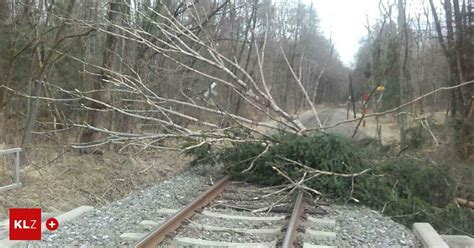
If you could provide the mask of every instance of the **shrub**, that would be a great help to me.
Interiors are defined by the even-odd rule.
[[[472,232],[474,225],[474,216],[473,211],[452,206],[455,183],[450,171],[450,167],[443,164],[437,164],[411,157],[399,157],[391,158],[380,152],[388,150],[373,141],[357,141],[333,134],[320,134],[305,137],[294,134],[280,133],[268,139],[264,139],[259,142],[237,142],[223,148],[215,150],[210,146],[202,146],[189,150],[187,154],[195,156],[194,164],[201,163],[223,163],[227,173],[235,179],[265,185],[277,185],[289,183],[287,179],[275,171],[273,167],[280,169],[295,181],[299,181],[307,170],[289,160],[295,161],[315,169],[337,173],[349,174],[356,173],[371,167],[370,172],[354,178],[354,186],[352,178],[322,175],[305,182],[305,186],[315,189],[325,194],[325,196],[339,202],[345,202],[351,197],[358,199],[363,204],[381,211],[402,223],[409,225],[416,221],[431,221],[439,231],[448,233],[454,230],[450,227],[439,223],[448,222]],[[253,162],[252,168],[246,172],[242,172],[249,168]]]
[[[277,173],[272,167],[274,166],[285,172],[293,179],[298,180],[302,178],[305,171],[301,166],[289,162],[282,158],[299,162],[315,169],[338,173],[351,173],[358,172],[364,169],[365,165],[362,160],[358,150],[354,143],[341,136],[324,134],[306,137],[302,137],[295,134],[278,134],[272,138],[277,141],[270,146],[267,152],[254,161],[252,169],[244,173],[241,172],[248,168],[254,159],[265,150],[266,144],[258,143],[238,143],[231,147],[224,149],[220,154],[220,161],[228,166],[226,167],[229,174],[236,179],[267,185],[274,185],[288,183],[286,179]],[[351,179],[331,176],[320,176],[306,183],[309,186],[316,186],[315,189],[321,190],[326,193],[328,197],[335,198],[347,197],[351,184]]]

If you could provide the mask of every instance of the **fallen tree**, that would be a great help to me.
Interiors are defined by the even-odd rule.
[[[320,120],[318,111],[308,93],[309,88],[302,79],[302,66],[295,68],[282,48],[281,51],[295,89],[299,91],[314,117],[317,128],[307,128],[287,112],[273,96],[271,89],[273,85],[266,72],[266,54],[268,42],[268,23],[254,29],[252,42],[246,45],[254,50],[255,66],[252,70],[233,55],[220,48],[219,44],[205,27],[210,15],[214,15],[229,2],[225,1],[210,12],[205,12],[194,3],[186,7],[188,15],[179,18],[164,5],[159,9],[133,10],[152,27],[147,29],[135,26],[133,21],[128,22],[110,18],[105,25],[79,20],[69,19],[65,20],[86,29],[95,30],[117,40],[121,40],[133,48],[149,51],[141,56],[148,58],[144,62],[137,58],[136,63],[148,63],[158,56],[164,57],[168,65],[159,72],[175,71],[168,80],[180,74],[192,74],[208,81],[208,85],[200,84],[190,91],[185,87],[174,87],[175,91],[164,93],[162,87],[149,79],[146,75],[154,73],[153,66],[159,67],[164,65],[156,63],[145,71],[117,55],[121,62],[121,69],[114,68],[109,60],[106,67],[65,54],[64,56],[82,63],[99,86],[90,90],[64,87],[44,80],[39,83],[52,91],[51,96],[30,96],[6,87],[10,91],[29,98],[67,104],[65,108],[74,107],[90,113],[87,118],[76,120],[64,120],[64,126],[86,129],[99,134],[96,140],[75,143],[71,146],[76,149],[101,149],[108,144],[119,144],[123,147],[136,146],[142,148],[179,149],[195,157],[195,164],[223,163],[226,169],[234,178],[263,184],[280,186],[277,192],[288,191],[288,195],[295,191],[304,190],[318,199],[322,197],[334,199],[344,202],[360,202],[391,215],[404,217],[407,222],[450,213],[461,219],[472,214],[452,208],[454,196],[453,182],[446,170],[447,166],[418,166],[417,162],[409,159],[389,159],[372,162],[376,157],[364,157],[362,149],[371,143],[364,145],[343,137],[325,134],[327,130],[351,122],[360,122],[365,118],[374,117],[396,112],[438,91],[455,89],[474,82],[470,81],[455,86],[436,89],[391,110],[375,113],[325,126]],[[216,92],[228,91],[239,97],[238,101],[246,104],[255,116],[246,116],[226,106],[216,99]],[[136,123],[147,124],[149,128],[120,128],[109,120],[110,113],[121,116]],[[108,10],[129,19],[134,18],[116,6]],[[472,229],[472,223],[463,223],[464,230]],[[318,76],[318,81],[324,71],[323,67]],[[92,123],[102,123],[99,127]]]
[[[267,186],[275,186],[275,192],[264,197],[283,192],[288,192],[286,196],[273,203],[269,210],[296,191],[302,190],[313,196],[316,203],[322,199],[340,203],[359,203],[377,210],[391,217],[395,220],[410,226],[414,222],[427,221],[433,223],[438,231],[445,233],[463,233],[469,235],[474,228],[473,222],[474,212],[469,209],[460,207],[456,204],[467,205],[466,200],[454,199],[459,187],[454,177],[452,167],[443,163],[434,163],[428,160],[411,156],[396,156],[397,152],[387,153],[377,141],[368,139],[360,141],[332,134],[318,134],[310,136],[300,136],[289,133],[282,133],[260,141],[236,142],[220,147],[203,145],[187,146],[192,148],[185,151],[194,158],[193,164],[222,164],[225,172],[236,179]]]

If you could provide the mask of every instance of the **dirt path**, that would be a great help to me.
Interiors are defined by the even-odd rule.
[[[396,121],[391,116],[379,117],[380,124],[382,128],[382,144],[397,143],[399,142],[399,130]],[[332,108],[321,108],[319,111],[319,117],[324,126],[330,126],[347,120],[347,110],[343,107],[334,107]],[[376,138],[376,133],[377,135],[375,118],[367,118],[365,121],[365,128],[361,123],[356,138]],[[357,125],[358,121],[353,122],[347,123],[325,130],[327,133],[337,133],[351,138]],[[308,128],[317,127],[316,121],[312,112],[309,110],[299,114],[299,119],[303,125]],[[353,118],[352,114],[349,118]],[[359,113],[357,117],[361,116]]]
[[[331,106],[319,105],[317,107],[316,106],[321,123],[325,126],[330,126],[347,120],[347,113],[345,107],[337,106]],[[380,124],[382,127],[382,144],[391,144],[399,142],[399,131],[398,126],[391,116],[379,117]],[[369,118],[365,120],[366,126],[360,125],[356,137],[359,138],[376,138],[376,124],[374,118]],[[357,125],[358,121],[354,121],[336,126],[336,127],[326,129],[325,132],[330,133],[336,133],[351,138]],[[307,128],[317,128],[318,125],[313,113],[310,109],[297,114],[297,120]],[[267,124],[278,125],[277,121],[268,121]],[[359,113],[356,117],[360,117]],[[352,118],[352,115],[348,118]]]
[[[323,126],[330,126],[342,122],[346,120],[346,112],[344,108],[323,108],[318,111],[319,118]],[[349,123],[345,123],[329,129],[326,129],[325,132],[330,133],[336,133],[345,136],[350,137],[352,136],[358,122],[351,122]],[[298,118],[301,123],[307,128],[317,128],[318,126],[316,119],[314,116],[313,112],[310,110],[304,112],[300,114]],[[364,132],[359,132],[357,137],[361,138],[365,137]]]

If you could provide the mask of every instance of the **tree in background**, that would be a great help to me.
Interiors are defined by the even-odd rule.
[[[58,1],[25,1],[2,0],[1,27],[4,31],[0,41],[3,47],[0,61],[2,72],[1,103],[4,114],[2,132],[8,134],[1,138],[7,145],[28,147],[36,129],[45,130],[59,144],[81,143],[93,147],[112,142],[125,142],[139,133],[183,133],[202,125],[214,128],[222,128],[243,121],[248,125],[261,124],[271,118],[296,131],[304,127],[293,121],[292,113],[311,108],[315,103],[330,102],[336,103],[345,100],[348,69],[343,66],[331,42],[321,34],[315,6],[305,4],[301,1],[230,0],[208,1],[83,1],[64,0]]]
[[[454,86],[466,81],[474,80],[473,54],[472,30],[473,24],[472,20],[473,10],[473,5],[471,1],[463,2],[461,6],[458,0],[443,0],[444,17],[445,16],[443,24],[439,17],[438,11],[432,0],[429,1],[439,44],[449,66],[448,69],[450,85]],[[451,115],[455,122],[455,125],[458,130],[458,140],[457,144],[463,157],[471,155],[474,151],[474,118],[472,114],[472,105],[474,94],[474,85],[468,85],[451,91],[450,101],[451,101],[450,109]]]
[[[417,98],[428,92],[441,87],[453,87],[449,94],[441,92],[420,100],[418,105],[412,105],[411,112],[416,115],[422,114],[427,110],[431,112],[446,110],[450,111],[456,133],[456,144],[463,157],[467,157],[473,153],[473,133],[472,104],[473,88],[472,83],[462,87],[455,86],[473,79],[472,66],[468,61],[472,62],[472,38],[468,39],[472,32],[472,22],[468,22],[472,12],[472,4],[469,0],[461,5],[455,0],[445,0],[442,5],[444,16],[442,23],[439,16],[440,11],[431,0],[423,6],[425,13],[416,12],[407,18],[407,3],[403,0],[398,1],[381,1],[379,5],[382,19],[369,28],[370,37],[363,43],[359,52],[355,72],[361,89],[367,91],[370,86],[381,84],[385,86],[385,90],[379,98],[375,96],[373,101],[381,102],[382,110],[393,107]],[[398,9],[397,22],[393,21],[392,15],[393,9]],[[432,36],[437,37],[438,43],[433,41]],[[365,86],[368,79],[369,87]]]

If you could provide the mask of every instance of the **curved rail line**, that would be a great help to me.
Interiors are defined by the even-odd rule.
[[[136,248],[148,248],[155,247],[161,243],[169,234],[177,229],[181,226],[182,222],[191,217],[196,211],[210,203],[214,199],[222,192],[230,181],[230,177],[224,177],[210,188],[204,192],[190,203],[169,218],[162,224],[153,231],[147,235],[141,240],[137,242],[134,246]]]
[[[170,217],[162,224],[139,241],[133,246],[136,248],[146,248],[157,247],[160,243],[166,239],[166,237],[179,228],[185,220],[193,216],[195,212],[209,204],[219,195],[223,192],[230,181],[229,177],[226,176],[200,195],[190,203]],[[284,237],[283,243],[280,245],[285,248],[295,247],[295,242],[297,238],[297,234],[302,215],[304,214],[305,204],[302,191],[297,196],[293,209]]]

